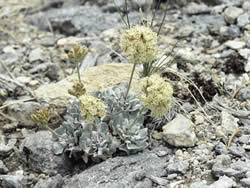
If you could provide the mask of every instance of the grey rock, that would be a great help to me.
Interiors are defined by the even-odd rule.
[[[32,127],[36,125],[35,124],[31,119],[31,115],[36,112],[40,108],[40,104],[36,102],[27,102],[23,103],[19,103],[11,105],[8,108],[8,114],[12,117],[18,121],[20,126],[28,127]]]
[[[241,135],[238,140],[239,142],[239,143],[243,144],[247,144],[250,143],[250,135]]]
[[[250,178],[250,172],[249,170],[246,174],[246,177],[249,178]]]
[[[2,143],[0,143],[0,157],[8,157],[11,153],[12,151],[13,153],[13,147],[6,145]]]
[[[240,48],[239,53],[244,59],[248,59],[250,56],[250,49],[246,48],[242,49],[241,50]]]
[[[48,20],[49,20],[54,31],[58,31],[63,34],[70,35],[74,35],[77,33],[81,33],[87,35],[96,35],[107,29],[112,28],[119,25],[119,17],[118,13],[112,13],[114,14],[106,13],[102,12],[98,7],[92,6],[84,5],[86,6],[77,6],[58,9],[53,9],[48,11],[41,14],[33,15],[31,19],[31,22],[36,25],[41,29],[49,30]]]
[[[242,8],[245,10],[250,11],[250,1],[244,1],[243,5],[242,3]]]
[[[230,153],[238,157],[242,157],[247,156],[246,153],[245,149],[243,147],[239,146],[231,145],[229,149]]]
[[[145,180],[145,177],[149,177],[152,183],[151,176],[157,177],[161,177],[165,174],[164,165],[166,161],[166,157],[157,157],[153,152],[147,151],[143,151],[145,152],[123,157],[119,157],[111,158],[101,163],[87,169],[79,174],[75,175],[64,183],[63,188],[77,188],[81,185],[84,185],[85,188],[94,188],[98,187],[107,188],[111,187],[114,188],[120,188],[124,187],[125,188],[140,187],[144,185],[149,188],[152,184],[147,180]]]
[[[228,152],[227,147],[226,149],[226,145],[221,142],[217,143],[219,144],[216,144],[214,148],[216,153],[219,154],[227,154]]]
[[[57,175],[51,178],[45,180],[41,179],[38,181],[34,188],[61,188],[63,183],[63,179],[61,175],[59,175],[61,174]]]
[[[228,29],[228,33],[229,37],[233,39],[239,37],[241,35],[241,31],[240,30],[237,26],[233,25],[231,25]]]
[[[189,15],[194,15],[199,14],[210,13],[210,9],[206,4],[202,3],[199,4],[194,2],[192,2],[188,4],[184,9],[185,12]]]
[[[250,72],[250,57],[249,57],[246,64],[244,65],[244,69],[247,73]]]
[[[241,101],[245,101],[249,99],[250,99],[250,88],[246,87],[241,89],[240,89],[236,96],[237,99]]]
[[[244,48],[246,44],[244,41],[230,40],[226,42],[225,41],[225,45],[230,48],[233,49],[237,50],[240,49]]]
[[[178,37],[190,37],[194,31],[194,27],[189,25],[181,27],[178,33],[177,34]]]
[[[0,59],[6,66],[10,66],[16,64],[19,59],[18,55],[10,52],[6,53],[0,55]],[[0,73],[6,73],[4,72],[6,70],[4,69],[3,69],[4,71],[0,71],[2,72]]]
[[[0,175],[0,180],[2,180],[1,184],[0,184],[2,187],[3,188],[25,188],[24,180],[24,176],[22,175]]]
[[[8,169],[4,164],[2,160],[0,160],[0,174],[7,174],[9,170]]]
[[[196,183],[192,183],[190,186],[190,188],[209,188],[209,186],[202,182],[194,182]]]
[[[246,45],[249,49],[250,47],[250,33],[249,35],[246,31],[245,34],[244,38],[246,43]]]
[[[188,161],[179,161],[177,162],[176,162],[168,164],[167,168],[167,172],[170,174],[175,173],[180,173],[184,175],[187,171],[189,167],[189,165]]]
[[[180,114],[178,114],[175,119],[174,119],[168,123],[164,126],[163,127],[163,139],[170,144],[175,146],[178,147],[191,147],[195,145],[197,139],[192,127],[191,121],[184,116]]]
[[[44,49],[39,48],[35,48],[37,49],[32,50],[29,55],[29,62],[33,63],[32,62],[40,60],[42,61],[46,60],[43,58],[45,58],[45,54],[43,50]]]
[[[244,186],[250,186],[250,177],[246,178],[244,178],[240,180],[241,184]]]
[[[229,26],[230,27],[226,26],[220,27],[220,31],[218,32],[220,32],[220,36],[223,37],[229,37],[230,39],[234,39],[240,36],[241,32],[239,28],[237,26],[233,25]]]
[[[224,171],[229,168],[230,168],[231,160],[230,156],[223,154],[218,156],[217,156],[215,160],[212,168],[212,172],[216,177],[220,177],[220,176],[225,174]]]
[[[222,176],[224,177],[220,177],[220,179],[209,186],[209,188],[231,188],[236,186],[236,182],[230,178],[226,176]]]
[[[33,170],[40,173],[46,173],[44,174],[54,175],[60,173],[64,173],[68,171],[70,169],[71,165],[70,161],[67,159],[62,155],[54,155],[53,148],[53,146],[55,142],[53,138],[51,133],[48,131],[40,131],[36,133],[28,135],[26,137],[21,144],[20,149],[20,153],[23,161]]]
[[[250,17],[249,13],[245,13],[241,15],[237,18],[237,24],[239,27],[243,27],[248,24],[250,23]]]
[[[243,14],[244,11],[240,8],[234,7],[235,6],[231,6],[227,8],[226,8],[224,12],[225,20],[228,22],[226,23],[233,24],[234,24],[237,18],[242,14]]]

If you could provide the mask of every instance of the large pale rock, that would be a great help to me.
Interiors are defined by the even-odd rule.
[[[226,8],[224,12],[225,20],[228,22],[226,23],[233,24],[234,24],[234,23],[238,17],[242,14],[243,14],[244,11],[240,8],[239,8],[232,6],[227,8]]]
[[[191,147],[195,145],[197,139],[192,127],[191,121],[182,115],[180,114],[178,114],[175,119],[168,123],[167,125],[163,126],[163,139],[168,143],[174,146],[179,147]]]
[[[81,79],[84,84],[87,91],[89,93],[100,90],[104,90],[105,88],[112,87],[122,82],[128,82],[129,80],[133,65],[131,64],[106,64],[106,65],[88,68],[87,70],[81,73]],[[68,101],[74,97],[68,94],[68,89],[72,88],[73,82],[78,80],[77,73],[73,75],[68,77],[56,83],[52,83],[48,85],[43,85],[33,92],[39,101],[45,101],[50,104],[60,105],[64,105],[68,104]],[[131,90],[137,92],[138,90],[138,81],[139,77],[137,73],[135,73],[133,79],[132,83]]]

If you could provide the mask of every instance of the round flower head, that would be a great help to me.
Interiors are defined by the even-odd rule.
[[[84,119],[90,122],[93,122],[95,118],[100,117],[101,117],[105,116],[106,112],[105,110],[105,106],[103,102],[101,100],[89,95],[83,95],[79,97],[80,105],[80,109]]]
[[[76,62],[81,62],[88,53],[88,48],[84,46],[82,46],[79,44],[77,45],[69,51],[68,56],[71,61]]]
[[[157,51],[158,50],[157,43],[157,34],[154,32],[148,27],[137,25],[129,29],[125,30],[121,37],[120,41],[120,45],[121,49],[125,52],[129,61],[129,62],[134,63],[140,64],[149,63],[156,59]]]
[[[142,94],[140,98],[143,103],[145,107],[150,109],[153,117],[160,117],[166,113],[170,109],[171,105],[171,99],[173,92],[172,86],[157,74],[155,74],[148,77],[146,77],[141,80],[140,84],[142,88]]]

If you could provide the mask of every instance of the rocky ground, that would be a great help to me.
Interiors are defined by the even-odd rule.
[[[50,132],[36,126],[31,120],[30,115],[42,107],[54,107],[57,113],[50,123],[50,128],[56,128],[63,120],[67,103],[71,96],[66,93],[76,78],[74,66],[66,57],[66,53],[73,44],[80,42],[92,50],[85,59],[81,67],[82,77],[88,91],[101,90],[129,79],[131,66],[119,49],[119,36],[123,26],[116,8],[111,0],[21,0],[6,0],[0,2],[0,152],[0,185],[4,188],[24,188],[28,187],[43,188],[91,188],[108,187],[149,188],[153,187],[182,188],[211,188],[250,187],[250,92],[249,83],[250,61],[250,0],[209,0],[192,1],[180,0],[172,3],[168,9],[165,23],[162,28],[159,43],[162,53],[171,52],[175,59],[162,75],[172,82],[174,89],[174,104],[171,112],[162,119],[150,119],[148,125],[151,145],[144,151],[135,155],[114,157],[97,164],[86,164],[82,161],[72,161],[64,156],[54,154],[53,149],[54,141]],[[129,16],[132,23],[139,23],[142,19],[137,7],[147,8],[146,3],[133,0],[129,2]],[[155,28],[159,28],[160,21],[167,6],[165,0],[157,10]],[[122,9],[125,5],[123,0],[119,0],[115,3]],[[133,90],[136,91],[136,83],[139,77],[135,77]],[[175,50],[171,50],[178,40]],[[232,134],[232,142],[228,144]]]

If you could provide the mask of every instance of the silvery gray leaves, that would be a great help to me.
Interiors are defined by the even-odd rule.
[[[128,154],[137,152],[142,150],[146,147],[148,138],[147,133],[147,128],[143,127],[144,116],[139,113],[142,107],[139,99],[137,99],[135,94],[131,93],[127,96],[127,100],[125,100],[125,95],[127,87],[127,84],[121,84],[113,88],[107,89],[103,92],[95,92],[93,95],[103,101],[107,107],[107,113],[105,117],[97,119],[92,123],[89,123],[83,119],[80,110],[80,103],[76,100],[72,101],[67,110],[67,114],[65,116],[65,120],[62,124],[56,131],[64,139],[60,139],[59,143],[55,146],[57,155],[64,147],[64,152],[69,152],[70,157],[74,156],[78,153],[81,153],[82,157],[86,163],[90,157],[94,161],[104,160],[112,156],[118,150],[124,151]]]

